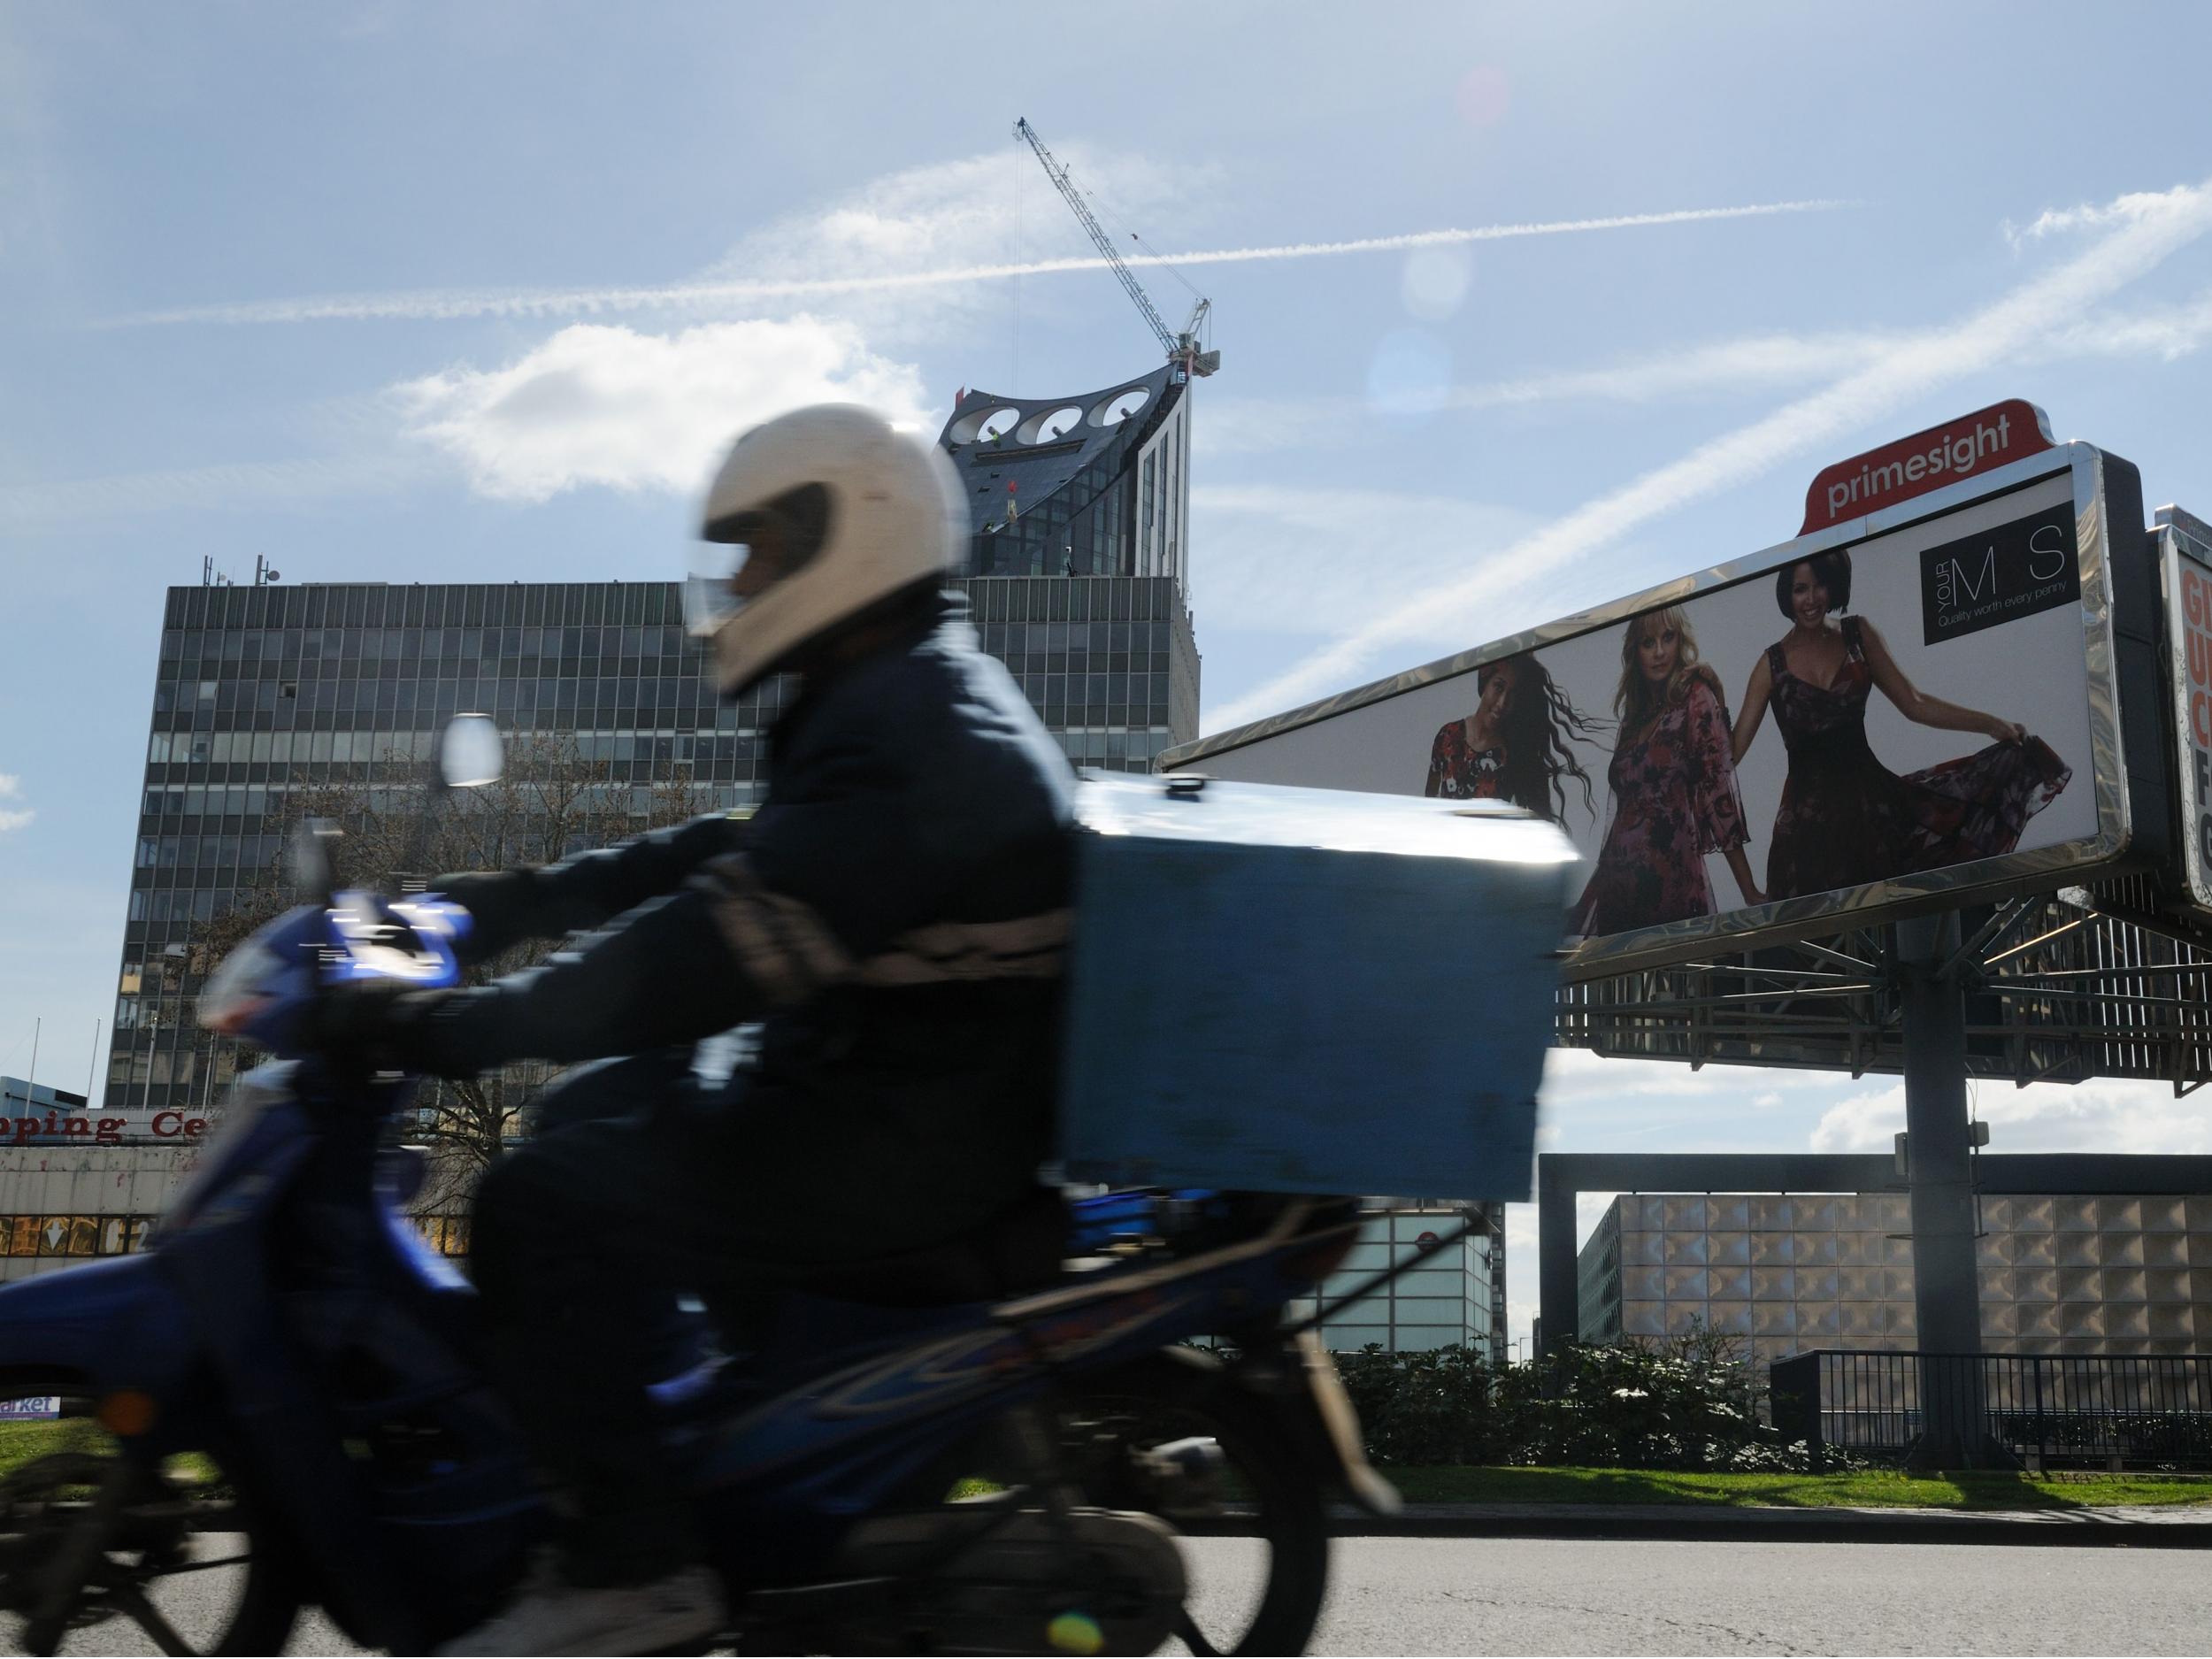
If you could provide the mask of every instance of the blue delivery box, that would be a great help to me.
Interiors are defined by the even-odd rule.
[[[1577,854],[1556,827],[1511,807],[1184,778],[1085,780],[1079,788],[1079,884],[1062,1094],[1062,1156],[1069,1179],[1108,1184],[1443,1199],[1526,1200],[1530,1195],[1538,1087],[1552,1032],[1566,887]]]

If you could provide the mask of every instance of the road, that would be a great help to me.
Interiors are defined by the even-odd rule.
[[[1312,1652],[1329,1655],[2200,1654],[2212,1647],[2212,1563],[2199,1550],[1987,1546],[1357,1538],[1338,1543],[1329,1603]],[[1201,1627],[1209,1629],[1207,1598],[1233,1600],[1248,1590],[1261,1552],[1247,1540],[1190,1540]],[[76,1634],[65,1653],[150,1654],[157,1649],[113,1623]],[[289,1652],[320,1655],[359,1653],[317,1617],[302,1622]],[[198,1599],[220,1594],[220,1571],[179,1581]],[[188,1602],[169,1603],[180,1626],[195,1619]]]

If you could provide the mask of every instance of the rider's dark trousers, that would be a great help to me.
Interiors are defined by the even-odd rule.
[[[665,1466],[646,1390],[672,1370],[674,1296],[689,1291],[713,1306],[737,1306],[823,1263],[896,1253],[915,1225],[888,1198],[926,1155],[880,1133],[858,1134],[832,1114],[756,1095],[741,1071],[730,1085],[705,1088],[692,1080],[680,1056],[646,1056],[580,1071],[546,1100],[536,1137],[493,1166],[479,1189],[471,1252],[494,1338],[494,1363],[542,1467],[572,1494],[579,1512],[564,1536],[569,1575],[579,1583],[638,1583],[679,1568],[697,1553],[676,1471]]]

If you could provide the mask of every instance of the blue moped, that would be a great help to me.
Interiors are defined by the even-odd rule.
[[[878,1263],[784,1299],[762,1326],[721,1342],[703,1320],[699,1363],[657,1389],[654,1403],[728,1592],[733,1639],[750,1651],[1143,1654],[1176,1638],[1194,1653],[1296,1653],[1310,1636],[1326,1586],[1328,1499],[1394,1502],[1363,1459],[1356,1422],[1326,1354],[1282,1315],[1346,1256],[1359,1223],[1344,1200],[1125,1194],[1076,1210],[1074,1231],[1043,1233],[1029,1271],[994,1247]],[[416,1079],[349,1074],[288,1038],[301,1002],[342,978],[454,983],[457,910],[432,897],[326,893],[256,934],[207,984],[201,1017],[278,1056],[248,1076],[147,1250],[0,1289],[0,1399],[58,1394],[76,1438],[0,1479],[0,1603],[27,1651],[52,1654],[85,1626],[129,1620],[165,1653],[278,1653],[303,1608],[317,1607],[356,1643],[424,1653],[480,1621],[508,1594],[548,1531],[548,1509],[506,1407],[487,1382],[474,1294],[404,1219],[403,1133]]]

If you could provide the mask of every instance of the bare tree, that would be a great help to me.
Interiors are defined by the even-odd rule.
[[[351,778],[296,778],[284,793],[285,810],[271,818],[268,856],[227,910],[194,930],[181,969],[195,982],[254,932],[299,902],[288,869],[289,843],[303,821],[328,819],[343,831],[332,850],[341,887],[387,887],[399,877],[542,864],[685,820],[711,808],[711,791],[680,776],[645,783],[609,780],[604,764],[584,759],[571,734],[532,731],[510,737],[504,775],[494,783],[431,800],[426,826],[423,760],[394,751]],[[419,1216],[443,1216],[464,1212],[478,1179],[524,1127],[526,1113],[559,1070],[540,1063],[521,1063],[470,1080],[426,1082],[417,1098],[418,1117],[409,1137],[431,1151],[429,1178],[412,1206]],[[475,984],[534,965],[557,947],[533,940],[467,972]],[[217,1073],[227,1076],[246,1057],[234,1052]]]

